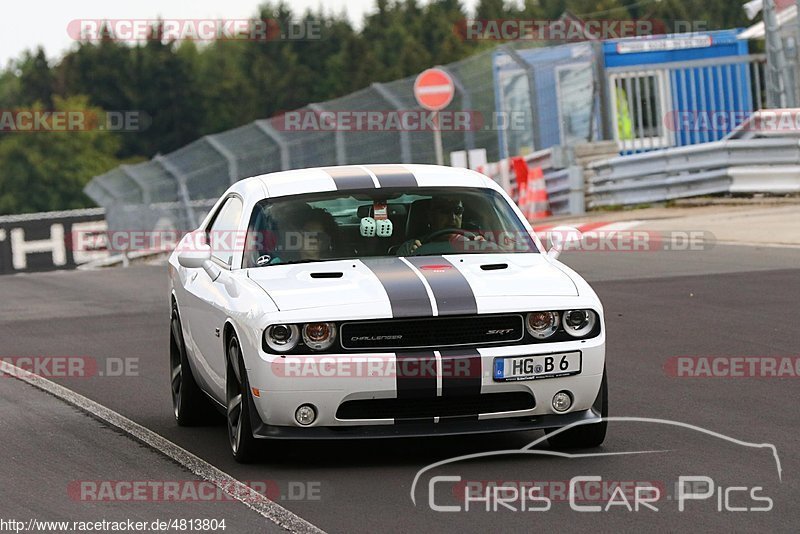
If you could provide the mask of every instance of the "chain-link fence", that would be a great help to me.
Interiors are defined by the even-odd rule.
[[[136,165],[123,165],[93,179],[85,188],[86,194],[107,210],[109,230],[186,230],[196,228],[209,206],[235,181],[251,176],[283,170],[339,164],[396,163],[436,163],[432,128],[345,129],[341,128],[287,128],[285,116],[256,121],[232,130],[206,136],[176,151]],[[515,128],[528,131],[558,124],[558,118],[547,115],[553,111],[541,103],[554,97],[554,86],[542,83],[539,65],[528,56],[518,62],[516,75],[526,79],[539,78],[520,95],[512,95],[511,105],[496,97],[497,72],[501,63],[498,58],[511,55],[516,58],[515,47],[505,45],[441,67],[449,73],[455,84],[455,96],[447,112],[466,112],[470,127],[442,129],[443,153],[484,148],[489,162],[503,158],[503,130],[518,137],[520,132],[510,132]],[[384,115],[422,112],[413,95],[414,76],[386,83],[375,83],[361,90],[333,100],[307,106],[292,113],[300,116],[362,112],[377,112]],[[514,151],[527,142],[527,151],[545,147],[534,143],[544,137],[538,134],[515,143]],[[509,112],[523,115],[527,118],[522,126],[507,117]],[[589,56],[583,66],[593,74],[592,60]],[[541,42],[535,48],[541,49],[550,43]],[[498,111],[505,112],[506,118],[498,119]]]
[[[613,42],[591,41],[564,43],[521,41],[503,45],[442,67],[454,80],[455,96],[445,112],[469,117],[468,126],[441,128],[443,153],[484,148],[489,163],[558,146],[570,147],[603,140],[615,141],[623,154],[666,149],[721,139],[740,123],[740,119],[715,122],[719,118],[745,116],[770,101],[772,71],[764,55],[746,54],[735,31],[721,31],[697,44],[693,34],[675,36],[675,53],[668,58],[662,53],[646,57],[620,50]],[[351,94],[202,138],[172,153],[135,165],[124,165],[94,179],[85,188],[86,193],[107,211],[109,230],[194,230],[212,203],[235,181],[251,176],[283,170],[341,164],[436,163],[434,129],[419,121],[417,128],[397,123],[397,116],[424,113],[415,100],[413,88],[416,75],[386,83],[376,83]],[[395,126],[344,126],[338,117],[395,116]],[[696,57],[681,50],[697,45],[704,55]],[[636,50],[649,50],[644,40]],[[715,42],[722,48],[709,52]]]

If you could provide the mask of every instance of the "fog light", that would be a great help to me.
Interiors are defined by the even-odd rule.
[[[304,404],[299,407],[296,411],[295,416],[296,421],[301,425],[307,426],[311,424],[315,421],[316,417],[316,410],[312,405],[308,404]]]
[[[568,410],[571,406],[572,402],[572,397],[568,392],[564,391],[560,391],[553,396],[552,405],[555,411],[560,412],[564,412]]]

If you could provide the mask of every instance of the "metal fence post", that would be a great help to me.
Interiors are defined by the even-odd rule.
[[[288,170],[291,168],[290,155],[288,144],[282,136],[271,125],[268,120],[260,119],[253,122],[267,137],[268,137],[279,146],[281,157],[281,170]]]
[[[186,178],[174,164],[161,155],[157,155],[152,159],[157,163],[163,167],[167,172],[174,177],[178,186],[178,194],[186,213],[188,221],[193,228],[197,228],[199,224],[193,208],[191,204],[191,200],[186,182]]]
[[[112,203],[118,201],[118,199],[113,191],[105,184],[104,185],[102,178],[106,175],[100,175],[93,178],[91,182],[85,188],[89,188],[90,185],[95,186],[102,190],[111,201]],[[90,195],[89,193],[85,193],[91,198],[99,205],[106,206],[100,203],[103,202],[97,198],[97,195]]]
[[[334,137],[336,158],[337,165],[344,165],[347,163],[345,141],[343,132],[335,123]],[[326,111],[319,103],[311,103],[307,107],[319,115],[320,114]]]
[[[151,198],[150,191],[146,184],[135,173],[130,170],[130,165],[124,164],[120,166],[120,170],[140,188],[142,192],[142,200],[144,204],[148,204],[151,202]]]
[[[532,137],[533,147],[531,147],[532,151],[539,149],[541,142],[538,121],[538,116],[536,110],[536,86],[535,73],[531,65],[524,60],[517,51],[507,45],[503,45],[500,49],[508,55],[526,74],[529,88],[529,102],[531,114]]]
[[[763,11],[767,57],[767,65],[770,76],[771,83],[767,84],[768,94],[768,105],[772,107],[790,107],[796,105],[794,91],[787,78],[787,68],[782,39],[780,32],[781,28],[777,20],[775,0],[764,0]]]
[[[456,75],[448,68],[439,66],[440,69],[449,74],[456,88],[462,96],[462,110],[472,111],[472,99],[471,94],[466,87]],[[464,130],[464,140],[465,148],[467,151],[475,149],[474,131],[472,128],[474,125],[474,117],[470,116],[469,127]]]
[[[398,111],[403,111],[404,108],[402,103],[384,84],[378,83],[374,83],[370,86],[375,89],[377,93]],[[401,163],[412,163],[411,145],[410,141],[409,132],[402,128],[399,133],[400,134],[401,156]]]
[[[585,214],[585,185],[582,167],[577,165],[571,165],[568,169],[569,195],[568,196],[568,209],[570,215],[581,215]]]
[[[614,136],[612,122],[612,107],[609,102],[609,92],[608,80],[605,71],[604,55],[602,51],[602,43],[599,41],[592,43],[593,57],[593,74],[597,91],[595,97],[599,105],[600,133],[600,139],[605,140],[613,140]],[[591,135],[595,135],[592,130]],[[592,107],[594,110],[594,102]]]
[[[228,165],[229,179],[230,184],[233,185],[238,179],[238,162],[235,155],[214,135],[208,135],[204,137],[210,146],[226,159]]]

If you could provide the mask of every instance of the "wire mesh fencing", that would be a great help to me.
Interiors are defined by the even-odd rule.
[[[416,102],[413,91],[415,76],[384,83],[378,83],[339,98],[311,105],[277,117],[261,119],[234,129],[203,137],[175,151],[138,164],[121,166],[92,179],[85,188],[86,194],[107,211],[110,231],[169,229],[187,231],[196,228],[213,200],[217,198],[234,182],[247,177],[284,170],[342,164],[407,163],[435,163],[434,130],[425,126],[425,113]],[[467,122],[453,128],[441,128],[445,160],[451,151],[485,148],[490,161],[498,158],[498,136],[494,118],[496,108],[493,74],[493,51],[487,51],[442,67],[454,80],[455,96],[447,111],[451,113],[463,112]],[[388,118],[404,120],[404,114],[415,115],[417,127],[393,124]],[[353,121],[346,128],[340,119],[344,113]],[[378,117],[380,125],[368,122]],[[335,117],[326,123],[325,116]]]

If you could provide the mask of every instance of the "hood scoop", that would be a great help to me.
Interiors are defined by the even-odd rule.
[[[481,269],[485,271],[491,271],[507,269],[508,268],[508,264],[504,263],[499,263],[495,264],[485,264],[480,266]]]
[[[343,272],[313,272],[309,274],[311,278],[324,279],[337,279],[343,277]]]

